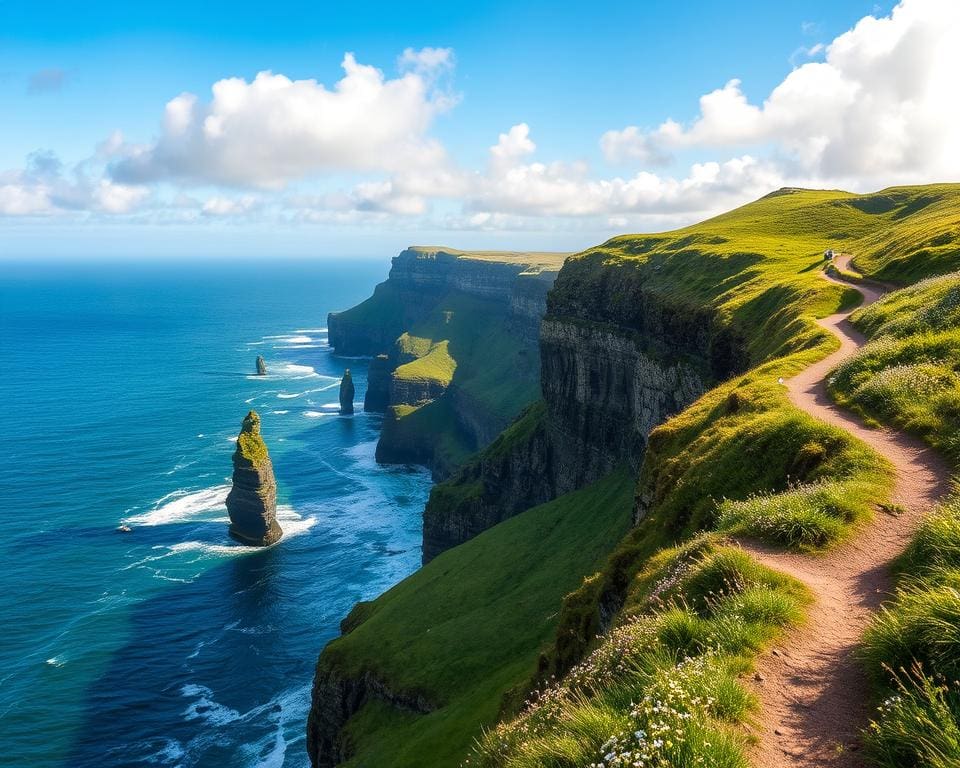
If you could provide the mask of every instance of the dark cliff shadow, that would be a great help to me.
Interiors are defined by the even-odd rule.
[[[299,652],[283,643],[278,605],[282,602],[277,579],[285,554],[279,546],[239,556],[202,574],[190,583],[179,584],[133,607],[129,615],[129,636],[98,679],[85,691],[86,710],[64,765],[73,768],[130,765],[148,763],[163,765],[221,766],[235,764],[238,741],[248,743],[263,741],[266,749],[275,730],[280,705],[270,703],[277,689],[277,674],[293,674],[295,678],[308,679],[312,659],[298,660]]]

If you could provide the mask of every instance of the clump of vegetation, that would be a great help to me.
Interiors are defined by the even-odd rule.
[[[736,677],[750,667],[752,658],[785,627],[800,621],[808,596],[803,586],[756,563],[742,551],[726,547],[717,538],[701,537],[688,545],[661,552],[644,606],[604,637],[599,647],[560,681],[547,686],[532,699],[518,716],[485,733],[467,764],[491,768],[630,766],[640,765],[679,768],[702,765],[746,768],[744,735],[730,726],[743,722],[756,707],[754,699],[740,684]]]
[[[829,382],[831,393],[841,403],[858,411],[871,420],[890,424],[915,433],[956,461],[960,459],[960,272],[922,281],[909,288],[894,292],[854,315],[853,322],[873,339],[854,356],[835,370]]]
[[[894,602],[882,609],[865,636],[863,651],[866,662],[886,695],[866,735],[867,743],[878,765],[888,768],[907,766],[953,767],[960,764],[960,628],[960,497],[954,496],[924,523],[899,563],[900,583]]]
[[[851,524],[869,517],[876,495],[874,486],[853,481],[844,482],[830,481],[796,485],[781,493],[758,493],[740,501],[725,500],[719,505],[717,525],[719,529],[730,533],[750,536],[794,549],[805,550],[821,549],[842,539],[849,533]]]
[[[247,461],[254,467],[260,467],[268,457],[268,451],[260,432],[260,416],[252,409],[243,420],[241,431],[238,436],[236,452],[238,456]]]

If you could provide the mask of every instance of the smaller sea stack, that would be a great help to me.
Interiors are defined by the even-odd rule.
[[[276,484],[269,454],[260,432],[260,417],[252,409],[244,419],[233,457],[233,486],[226,499],[226,504],[230,519],[229,534],[246,545],[267,546],[281,539],[282,531],[276,519]]]
[[[350,370],[346,369],[340,384],[339,394],[340,410],[340,414],[353,414],[354,410],[353,401],[354,403],[355,389]]]
[[[258,356],[256,360],[256,371],[257,375],[264,376],[267,374],[267,370],[265,362],[263,356]]]

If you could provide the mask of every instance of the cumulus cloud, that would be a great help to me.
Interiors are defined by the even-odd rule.
[[[261,72],[250,82],[238,77],[215,82],[209,103],[185,92],[167,103],[160,137],[153,145],[129,148],[127,156],[112,165],[113,178],[121,182],[142,183],[168,179],[190,183],[236,185],[276,188],[300,178],[338,171],[389,171],[441,161],[444,149],[426,134],[435,116],[451,106],[451,96],[435,86],[435,72],[453,66],[450,49],[407,50],[400,59],[406,72],[390,80],[377,68],[358,63],[353,54],[346,54],[341,64],[345,75],[330,89],[315,80],[292,80],[281,74]]]
[[[118,184],[107,178],[90,173],[82,162],[67,171],[59,158],[52,152],[42,151],[30,155],[24,168],[0,173],[0,216],[42,216],[60,213],[82,211],[109,214],[125,214],[134,211],[150,197],[150,191],[147,187]]]
[[[700,98],[698,116],[686,126],[669,119],[650,132],[633,126],[606,134],[601,144],[610,161],[639,160],[684,149],[773,144],[786,171],[809,178],[859,184],[905,182],[960,175],[960,140],[956,127],[960,114],[960,102],[956,97],[955,73],[960,71],[960,4],[953,0],[904,0],[885,18],[866,17],[826,46],[806,49],[810,56],[824,51],[824,61],[808,62],[794,69],[759,105],[749,102],[736,78]]]

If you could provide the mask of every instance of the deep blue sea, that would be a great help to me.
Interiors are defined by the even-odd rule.
[[[181,263],[164,265],[0,266],[0,401],[3,405],[0,489],[0,755],[4,765],[34,768],[108,766],[305,766],[304,732],[313,668],[318,654],[354,601],[375,596],[418,567],[422,509],[431,483],[425,471],[410,467],[378,467],[373,459],[380,418],[362,413],[367,361],[335,357],[327,344],[326,315],[364,299],[389,270],[388,260],[340,262]],[[246,411],[258,410],[277,477],[283,540],[267,550],[244,547],[227,538],[225,502],[235,439]],[[348,366],[357,384],[358,413],[351,418],[337,414],[338,380]],[[256,355],[266,358],[268,377],[253,376]],[[134,529],[126,534],[114,531],[123,520]]]

